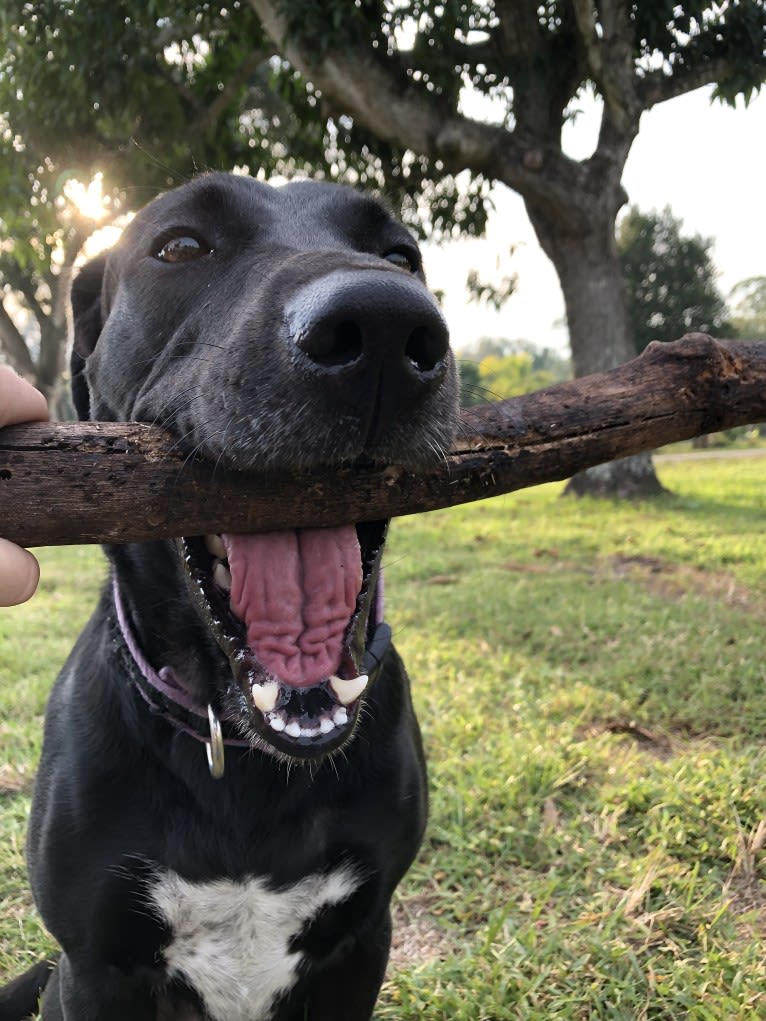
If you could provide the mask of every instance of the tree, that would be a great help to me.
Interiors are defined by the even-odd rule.
[[[97,225],[96,219],[80,211],[67,195],[66,186],[62,181],[57,189],[50,167],[43,161],[30,173],[18,148],[19,142],[7,133],[0,137],[0,189],[7,198],[0,212],[0,322],[0,348],[6,361],[43,391],[58,417],[65,417],[69,396],[60,384],[64,367],[68,296],[73,266],[84,243]],[[118,210],[103,208],[98,219],[105,221]]]
[[[343,164],[364,167],[363,135],[375,135],[379,174],[399,185],[408,174],[419,187],[437,175],[441,183],[430,203],[431,222],[437,226],[458,222],[448,202],[456,174],[471,171],[469,195],[481,208],[469,222],[481,221],[487,181],[500,182],[521,193],[537,237],[556,268],[564,295],[575,369],[578,374],[605,369],[628,359],[632,355],[615,234],[615,217],[627,198],[619,181],[644,110],[706,84],[716,84],[716,97],[732,103],[739,94],[748,99],[766,76],[766,14],[761,0],[681,4],[668,0],[603,0],[598,4],[584,0],[522,0],[469,3],[458,0],[414,0],[393,4],[360,1],[353,6],[339,2],[250,0],[277,48],[322,97],[327,109],[351,119],[344,128]],[[573,161],[562,152],[561,131],[579,91],[592,86],[604,101],[597,149],[586,161]],[[600,490],[657,491],[657,480],[645,461],[600,471],[597,486]],[[490,123],[465,114],[463,85],[493,102]]]
[[[558,271],[565,298],[575,371],[580,374],[610,367],[631,356],[614,222],[626,197],[619,180],[644,110],[706,84],[715,84],[717,97],[728,102],[752,95],[766,76],[766,15],[762,0],[680,3],[669,0],[544,0],[395,0],[237,0],[225,6],[156,0],[141,6],[121,0],[5,0],[6,56],[0,64],[0,79],[26,129],[14,129],[63,166],[75,165],[83,151],[109,174],[126,153],[138,179],[162,177],[141,152],[177,168],[180,149],[195,150],[200,165],[229,166],[234,162],[290,173],[309,167],[316,173],[380,189],[427,234],[480,233],[487,218],[490,185],[497,181],[521,193],[539,240]],[[576,162],[562,152],[561,130],[583,89],[593,88],[604,100],[598,145],[590,158]],[[486,115],[467,114],[470,96],[480,97]],[[130,138],[141,144],[130,159]]]
[[[731,318],[737,336],[743,339],[759,340],[766,343],[766,276],[757,276],[740,281],[732,290],[729,296],[729,301],[732,311]],[[762,423],[757,430],[761,436],[766,436],[766,424]]]
[[[740,282],[732,289],[729,299],[732,310],[732,322],[738,336],[747,339],[756,339],[766,341],[766,276],[756,276]]]
[[[636,353],[640,353],[650,342],[674,340],[688,332],[701,332],[719,336],[732,335],[726,304],[715,284],[715,270],[711,256],[712,238],[682,235],[682,223],[667,207],[660,213],[643,213],[632,206],[619,225],[618,244],[624,277],[628,319]]]
[[[198,166],[232,167],[251,152],[253,136],[239,129],[239,111],[244,93],[254,80],[268,93],[269,53],[257,47],[261,36],[257,18],[244,7],[235,22],[216,5],[108,3],[9,2],[0,11],[0,238],[0,349],[5,360],[34,382],[56,406],[64,391],[54,392],[65,362],[66,308],[71,271],[92,231],[109,219],[141,205],[156,192],[190,176]],[[107,188],[103,203],[87,215],[67,190],[72,181],[103,180]],[[274,169],[268,145],[261,162]],[[271,106],[280,106],[276,93]]]
[[[529,393],[571,378],[571,367],[569,361],[550,348],[541,348],[533,343],[522,339],[515,339],[483,337],[474,346],[460,350],[458,359],[461,379],[461,406],[467,407]]]

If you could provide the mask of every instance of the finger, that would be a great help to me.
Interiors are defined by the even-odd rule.
[[[9,366],[0,365],[0,427],[30,421],[43,421],[48,419],[48,408],[43,394],[21,377],[16,374]]]
[[[32,596],[36,589],[39,579],[39,564],[32,554],[4,539],[0,539],[0,606],[10,606],[24,602]]]

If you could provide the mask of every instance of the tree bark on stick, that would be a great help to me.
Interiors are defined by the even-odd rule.
[[[0,432],[0,534],[23,545],[57,545],[88,542],[130,542],[225,531],[252,532],[373,520],[456,505],[567,477],[588,467],[655,448],[663,444],[766,419],[766,342],[718,342],[704,335],[691,334],[674,343],[652,343],[640,357],[616,369],[564,383],[531,394],[462,412],[459,438],[443,464],[419,475],[394,465],[373,469],[349,467],[298,475],[284,472],[262,475],[220,470],[181,451],[175,439],[155,427],[134,423],[37,424],[11,427]]]

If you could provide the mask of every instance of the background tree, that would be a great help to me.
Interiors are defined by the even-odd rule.
[[[459,365],[461,380],[461,404],[465,407],[533,392],[558,382],[571,378],[571,362],[548,347],[542,348],[527,340],[483,337],[475,345],[460,350]]]
[[[766,73],[766,14],[762,0],[678,3],[673,0],[512,0],[396,0],[248,0],[225,5],[159,0],[141,6],[121,0],[5,0],[0,81],[12,130],[59,166],[98,165],[110,180],[127,182],[126,165],[139,185],[169,177],[195,153],[198,166],[228,167],[234,162],[291,173],[302,169],[380,189],[426,234],[480,233],[486,220],[491,183],[499,182],[521,193],[541,245],[556,266],[564,294],[576,373],[608,368],[632,356],[615,235],[615,218],[626,198],[619,179],[645,109],[706,84],[715,84],[717,97],[729,102],[760,87]],[[604,101],[601,128],[593,155],[579,162],[564,155],[560,134],[580,91],[592,87]],[[481,100],[481,115],[469,115],[471,95]],[[638,475],[638,485],[652,478],[645,465]]]
[[[738,336],[744,339],[753,339],[766,341],[766,276],[756,276],[740,282],[733,288],[729,297],[731,308],[731,319]]]
[[[256,16],[246,7],[238,10],[236,19],[217,5],[117,2],[15,3],[9,0],[0,12],[0,348],[4,359],[35,383],[54,404],[54,412],[64,413],[65,388],[55,392],[65,362],[66,310],[71,270],[90,234],[104,222],[145,203],[156,192],[188,178],[200,167],[232,167],[252,153],[259,130],[240,126],[240,110],[249,89],[271,96],[270,108],[280,112],[287,108],[270,86],[269,52],[258,48],[262,36]],[[88,182],[101,174],[107,194],[88,214],[76,204],[67,188],[72,181]],[[258,163],[272,172],[277,156],[265,142]]]
[[[729,301],[731,308],[731,319],[737,336],[746,340],[758,340],[766,343],[766,276],[755,276],[739,282],[732,290],[729,296]],[[766,436],[766,423],[761,423],[755,431],[761,436]],[[736,434],[754,435],[753,429],[739,429]]]
[[[67,195],[66,181],[57,181],[51,165],[44,160],[30,169],[26,161],[27,153],[18,139],[0,127],[0,193],[6,197],[0,211],[0,344],[4,359],[42,391],[60,418],[66,416],[68,396],[61,384],[64,362],[69,286],[75,261],[84,243],[98,224],[118,212],[100,204],[94,218],[81,210]]]
[[[624,277],[628,320],[637,355],[653,340],[664,341],[674,340],[691,331],[705,332],[718,336],[730,336],[733,332],[726,304],[715,283],[716,273],[711,254],[713,240],[699,235],[685,236],[682,232],[682,221],[674,216],[668,206],[661,212],[642,213],[633,206],[619,224],[618,244]]]

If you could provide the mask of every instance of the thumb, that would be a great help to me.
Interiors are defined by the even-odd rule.
[[[21,603],[30,598],[36,589],[39,578],[39,564],[32,554],[4,539],[0,539],[0,606],[9,606]]]

